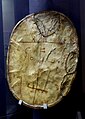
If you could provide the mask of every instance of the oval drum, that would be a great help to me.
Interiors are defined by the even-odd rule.
[[[74,80],[76,75],[76,71],[78,60],[79,51],[78,44],[78,39],[76,31],[71,21],[66,16],[61,13],[54,11],[46,11],[40,13],[32,14],[27,16],[17,23],[17,24],[14,28],[11,34],[8,52],[7,57],[7,76],[9,87],[14,96],[19,100],[22,100],[24,104],[30,107],[35,108],[42,108],[45,104],[49,107],[50,107],[60,102],[64,95],[65,96],[66,96],[71,88],[72,83]]]

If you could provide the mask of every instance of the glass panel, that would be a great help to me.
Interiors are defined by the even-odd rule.
[[[85,19],[84,21],[85,16],[83,13],[84,10],[85,12],[85,6],[84,8],[85,3],[84,0],[80,1],[80,0],[0,0],[0,22],[1,26],[0,38],[1,38],[0,42],[2,51],[0,49],[0,56],[1,60],[0,65],[0,75],[3,80],[1,83],[1,88],[5,88],[4,89],[0,89],[0,92],[3,93],[1,100],[0,98],[1,103],[0,101],[1,106],[3,105],[2,100],[6,98],[6,103],[3,109],[4,111],[5,109],[4,114],[6,111],[7,117],[7,119],[9,119],[13,116],[8,114],[14,114],[18,110],[19,113],[14,116],[13,118],[17,118],[17,119],[21,117],[22,119],[24,118],[24,114],[31,118],[36,119],[50,119],[52,115],[53,117],[61,119],[61,118],[70,119],[75,119],[75,117],[76,113],[79,108],[81,97],[82,86],[81,81],[81,73],[82,73],[84,80],[85,75],[84,71],[85,67],[85,55],[83,51],[85,50],[85,40],[84,42],[85,33],[84,35],[85,29]],[[29,14],[42,11],[43,10],[55,10],[63,13],[69,17],[73,23],[77,30],[78,35],[79,39],[80,54],[78,66],[77,80],[73,84],[71,92],[65,97],[63,101],[62,101],[57,105],[52,108],[45,111],[46,110],[40,110],[42,111],[37,110],[33,110],[25,107],[24,106],[20,106],[19,107],[18,102],[13,96],[9,90],[7,83],[5,82],[7,77],[6,74],[6,59],[9,41],[11,32],[16,23],[24,17]],[[82,54],[83,58],[82,57],[83,68],[83,72],[81,72],[81,54]],[[5,65],[5,69],[4,71],[4,67]],[[84,83],[82,84],[85,84],[85,80]],[[85,85],[83,86],[84,88],[85,86]],[[4,76],[5,73],[5,78]],[[30,116],[29,114],[30,111]],[[3,22],[2,20],[3,18]],[[3,24],[3,28],[2,26]],[[4,48],[3,46],[4,44]],[[2,71],[2,75],[1,73]],[[67,114],[68,112],[68,116]]]
[[[0,0],[0,116],[4,115],[6,111],[6,105],[5,98],[6,100],[6,95],[5,90],[6,92],[5,83],[4,70],[4,52],[3,48],[4,50],[3,39],[3,26],[2,21],[3,23],[2,18],[2,1]],[[4,108],[2,108],[3,106],[4,104]]]

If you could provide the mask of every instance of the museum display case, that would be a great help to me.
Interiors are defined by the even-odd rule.
[[[85,114],[84,113],[85,109],[84,105],[85,101],[84,102],[85,96],[85,72],[84,74],[85,68],[85,42],[84,37],[85,39],[85,10],[84,5],[85,7],[85,1],[83,0],[82,1],[78,0],[28,0],[0,0],[0,49],[1,47],[0,54],[0,95],[1,93],[0,100],[0,118],[13,119],[17,119],[21,118],[21,119],[25,118],[34,119],[51,119],[55,118],[62,119],[62,118],[69,119],[84,119]],[[76,30],[77,36],[76,35],[78,42],[77,53],[73,53],[75,54],[79,53],[79,57],[75,55],[74,57],[78,57],[78,64],[76,68],[77,73],[75,79],[72,83],[71,89],[70,90],[67,95],[64,95],[64,98],[58,103],[52,104],[54,105],[50,107],[50,106],[46,109],[39,109],[30,108],[30,106],[26,106],[22,104],[19,102],[20,98],[19,99],[15,98],[12,93],[14,91],[13,89],[11,93],[8,83],[7,76],[7,57],[8,47],[12,47],[10,45],[10,36],[14,38],[16,34],[16,28],[20,25],[20,20],[28,20],[28,23],[30,25],[32,21],[29,22],[29,18],[25,16],[32,14],[32,13],[37,14],[41,13],[44,11],[49,11],[47,12],[54,11],[59,14],[63,13],[62,14],[61,16],[63,16],[63,14],[67,17],[68,21],[71,21],[73,25]],[[40,32],[42,33],[43,37],[46,37],[46,34],[51,34],[51,31],[47,31],[50,29],[50,25],[46,26],[47,30],[46,32],[41,22],[42,20],[40,15],[38,19],[36,15],[35,14],[37,25],[41,25],[36,28],[41,28]],[[57,30],[57,25],[55,24],[55,20],[54,22],[50,22],[50,23],[54,24],[51,26],[52,30],[53,29],[53,25],[56,26],[55,28]],[[31,103],[29,96],[28,96],[26,101]],[[51,15],[49,18],[49,20],[51,16],[52,17],[53,20],[55,18]],[[71,49],[75,47],[67,46]],[[21,33],[17,30],[18,31],[17,36]],[[56,94],[56,92],[57,92],[55,88],[53,88]],[[45,20],[45,24],[46,23],[48,22],[48,17],[46,22]],[[27,91],[25,96],[25,98],[28,93]],[[22,25],[21,27],[21,31],[23,29]],[[72,41],[74,39],[73,35],[72,37]],[[23,59],[23,54],[21,54],[22,56],[21,58]],[[13,51],[12,50],[11,57],[13,53]],[[42,96],[43,98],[41,102],[43,101],[44,97]],[[63,71],[62,69],[61,74],[61,76]],[[15,27],[16,23],[18,25]],[[66,69],[67,73],[69,72]],[[25,47],[23,44],[21,45]],[[16,59],[16,55],[14,58]],[[32,85],[28,85],[28,87],[30,86]],[[47,46],[50,47],[51,49],[51,46]],[[26,28],[26,27],[27,26],[23,27]],[[29,50],[25,51],[28,52],[28,51]],[[46,100],[46,101],[50,102],[47,100]],[[49,61],[48,57],[47,58]]]

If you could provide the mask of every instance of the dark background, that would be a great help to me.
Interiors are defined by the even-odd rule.
[[[85,0],[0,0],[0,119],[25,119],[29,118],[30,119],[51,119],[55,118],[60,119],[66,118],[64,119],[81,119],[81,115],[83,119],[85,119],[84,114],[85,109],[84,105],[85,101],[84,102],[85,96],[85,72],[84,74],[85,68],[85,62],[84,64],[85,58],[85,12],[85,7],[84,9],[85,4]],[[6,79],[6,57],[8,46],[10,34],[14,26],[17,22],[28,14],[42,11],[43,10],[53,10],[61,12],[68,16],[70,18],[77,30],[77,32],[79,39],[79,44],[80,52],[78,65],[77,70],[77,74],[76,79],[73,84],[70,92],[69,93],[60,103],[53,107],[48,109],[49,110],[34,110],[21,105],[22,106],[18,105],[18,101],[14,98],[9,90]]]

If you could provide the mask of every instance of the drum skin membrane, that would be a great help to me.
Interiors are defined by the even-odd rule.
[[[71,88],[72,83],[74,80],[76,75],[76,71],[78,60],[79,53],[78,40],[76,30],[71,21],[64,14],[54,11],[44,11],[44,12],[33,14],[27,16],[17,23],[13,30],[11,34],[7,57],[7,79],[9,86],[10,89],[13,94],[18,100],[22,100],[24,104],[30,107],[35,108],[41,108],[43,104],[47,104],[48,108],[49,107],[56,105],[59,101],[60,102],[63,97],[67,95]]]

